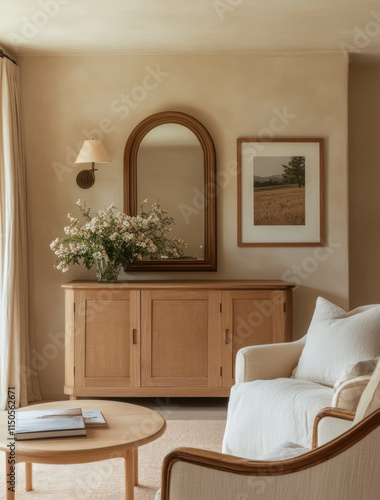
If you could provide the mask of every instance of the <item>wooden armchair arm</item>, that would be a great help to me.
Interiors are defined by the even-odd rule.
[[[339,418],[348,421],[353,421],[356,413],[342,409],[331,407],[326,407],[318,413],[314,420],[313,428],[312,449],[315,449],[318,445],[318,427],[319,423],[323,418],[328,417]]]
[[[197,466],[240,475],[259,476],[280,476],[311,468],[335,457],[350,448],[361,440],[380,425],[380,409],[332,441],[331,441],[303,455],[286,460],[269,462],[249,460],[225,454],[190,448],[178,448],[167,455],[163,461],[162,476],[161,500],[170,500],[170,484],[172,469],[177,462],[183,462]],[[351,418],[350,412],[344,411],[346,418]],[[329,413],[325,416],[333,416]],[[340,414],[344,413],[339,409]],[[338,411],[334,408],[334,413]]]

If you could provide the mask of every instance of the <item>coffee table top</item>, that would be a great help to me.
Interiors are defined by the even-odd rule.
[[[155,411],[136,405],[119,402],[99,400],[78,400],[76,401],[62,401],[39,404],[21,408],[15,411],[24,411],[69,408],[97,409],[102,412],[108,424],[108,428],[87,428],[87,436],[20,441],[16,441],[16,453],[20,455],[37,456],[52,455],[72,455],[76,453],[107,452],[117,451],[121,449],[133,448],[143,445],[156,439],[164,433],[166,428],[166,420]],[[8,412],[2,411],[0,417],[0,451],[9,451],[8,444]]]

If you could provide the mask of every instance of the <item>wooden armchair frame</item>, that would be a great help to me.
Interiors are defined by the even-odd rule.
[[[342,409],[330,407],[325,408],[315,417],[313,427],[312,450],[318,447],[318,425],[322,419],[328,417],[337,418],[348,421],[353,421],[355,417],[355,413]]]
[[[241,475],[264,476],[276,476],[289,474],[313,467],[330,459],[344,452],[366,436],[380,425],[380,409],[379,409],[335,439],[298,457],[286,460],[269,462],[249,460],[225,454],[190,448],[178,448],[167,455],[164,460],[162,468],[162,477],[161,500],[169,500],[171,470],[174,464],[179,461],[212,469]],[[333,408],[326,408],[319,413],[314,422],[313,444],[317,442],[317,431],[318,423],[325,417],[341,418],[345,420],[353,420],[354,414],[346,411]]]

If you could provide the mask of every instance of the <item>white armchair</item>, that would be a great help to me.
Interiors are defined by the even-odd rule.
[[[305,447],[311,447],[314,420],[319,411],[326,407],[332,406],[334,388],[309,381],[290,378],[298,363],[306,342],[306,336],[302,339],[294,342],[249,347],[239,350],[236,361],[236,383],[231,390],[226,428],[222,449],[224,453],[249,459],[256,458],[263,455],[285,441],[294,441]]]
[[[294,442],[309,449],[312,443],[313,423],[316,416],[323,408],[335,406],[350,410],[355,410],[362,392],[369,380],[369,373],[376,365],[376,359],[380,354],[380,305],[364,306],[348,313],[323,298],[319,298],[307,335],[295,342],[248,347],[238,351],[236,362],[236,383],[231,390],[226,428],[222,449],[223,453],[249,459],[255,459],[266,454],[285,441]]]
[[[325,408],[314,421],[313,450],[302,449],[291,443],[284,443],[282,452],[268,460],[248,460],[224,454],[184,448],[175,450],[165,457],[162,470],[162,489],[157,498],[164,500],[271,500],[275,499],[288,500],[338,500],[377,500],[379,496],[380,454],[380,363],[379,363],[360,399],[356,413],[333,408]],[[286,456],[286,450],[296,452],[297,456],[287,459],[277,458]]]
[[[165,458],[162,471],[162,481],[161,500],[271,500],[275,499],[288,500],[335,500],[339,499],[350,500],[379,500],[380,454],[380,410],[377,411],[332,441],[296,458],[280,461],[253,461],[222,454],[193,449],[182,448],[174,451]]]

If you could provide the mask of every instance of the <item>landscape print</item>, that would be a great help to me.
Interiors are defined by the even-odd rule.
[[[254,226],[282,226],[289,225],[296,226],[305,225],[305,156],[267,156],[265,157],[255,157],[253,167],[254,180],[253,182],[254,198]]]

